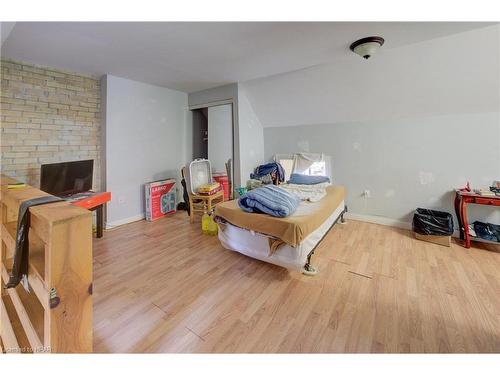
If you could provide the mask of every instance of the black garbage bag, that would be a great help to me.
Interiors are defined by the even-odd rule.
[[[43,196],[45,197],[36,198],[24,201],[20,204],[19,208],[17,226],[15,247],[13,265],[12,270],[5,288],[15,288],[23,279],[23,286],[28,291],[28,283],[29,253],[29,241],[30,215],[29,208],[40,205],[62,201],[63,199],[53,196]]]
[[[187,212],[189,216],[190,215],[189,196],[188,194],[186,180],[183,178],[182,177],[181,184],[183,188],[183,197],[185,204],[183,210],[184,208]]]
[[[478,221],[473,222],[473,227],[477,237],[490,241],[500,242],[500,225],[496,225],[491,223],[486,223]]]
[[[440,235],[447,236],[453,234],[454,229],[453,226],[453,219],[451,214],[446,212],[431,210],[429,209],[417,208],[413,218],[413,231],[422,235]]]

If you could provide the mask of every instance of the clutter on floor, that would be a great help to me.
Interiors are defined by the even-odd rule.
[[[187,211],[188,215],[190,215],[189,196],[186,179],[185,176],[185,167],[181,168],[181,185],[183,189],[183,198],[184,202],[179,203],[177,210],[183,210]],[[181,204],[184,203],[183,205]]]
[[[220,183],[221,187],[224,192],[224,201],[226,201],[230,199],[230,185],[228,175],[225,173],[214,173],[213,176],[214,181]]]
[[[153,221],[165,216],[176,212],[176,179],[168,179],[164,180],[156,181],[145,184],[145,201],[146,221]]]
[[[212,183],[212,173],[210,161],[206,159],[196,159],[188,164],[185,169],[184,174],[189,194],[198,194],[198,189],[201,185],[208,184]]]
[[[182,168],[181,173],[185,180],[186,189],[188,197],[190,222],[193,223],[195,214],[200,214],[202,215],[206,212],[211,212],[215,205],[224,201],[225,195],[223,185],[219,182],[214,182],[212,179],[212,175],[210,161],[205,159],[198,159],[189,163],[189,165]]]
[[[214,236],[218,234],[218,227],[216,222],[215,221],[215,214],[213,209],[209,214],[205,211],[202,217],[201,225],[202,227],[202,233],[205,234]]]
[[[417,209],[413,217],[413,230],[417,239],[426,241],[446,246],[451,246],[451,236],[454,230],[452,215],[446,212],[420,208]]]
[[[500,225],[490,223],[486,223],[478,221],[475,221],[473,224],[474,234],[470,234],[474,236],[486,240],[496,242],[500,242]]]

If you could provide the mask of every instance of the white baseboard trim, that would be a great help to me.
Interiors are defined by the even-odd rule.
[[[400,228],[405,229],[411,229],[412,227],[411,223],[409,222],[394,219],[380,216],[358,214],[347,212],[345,215],[346,219],[371,223]]]
[[[412,223],[398,220],[390,218],[379,216],[369,215],[365,215],[346,212],[345,217],[347,219],[371,223],[400,228],[410,230],[412,230]],[[459,230],[455,229],[453,234],[451,236],[459,239]]]
[[[134,216],[123,219],[118,220],[111,222],[106,222],[106,226],[105,224],[106,229],[113,229],[119,226],[141,220],[145,218],[145,214],[139,214]]]
[[[408,222],[385,217],[372,215],[368,215],[358,214],[348,212],[344,215],[346,219],[371,223],[394,227],[410,230],[413,228],[411,222]],[[106,223],[106,229],[113,229],[119,226],[145,219],[145,214],[140,214],[134,216],[112,222]],[[452,236],[455,237],[459,237],[459,231],[455,230]]]

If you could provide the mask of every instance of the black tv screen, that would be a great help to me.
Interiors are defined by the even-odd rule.
[[[56,196],[65,196],[88,191],[92,189],[93,171],[93,160],[84,160],[80,161],[68,162],[49,164],[45,164],[41,166],[40,190]]]

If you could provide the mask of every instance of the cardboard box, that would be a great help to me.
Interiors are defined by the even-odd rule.
[[[163,217],[176,211],[176,179],[166,179],[168,180],[163,180],[152,182],[145,184],[145,197],[146,219],[148,221],[153,221],[159,218]]]
[[[451,246],[451,236],[428,235],[422,235],[418,233],[415,233],[416,240],[417,239],[449,247]]]

